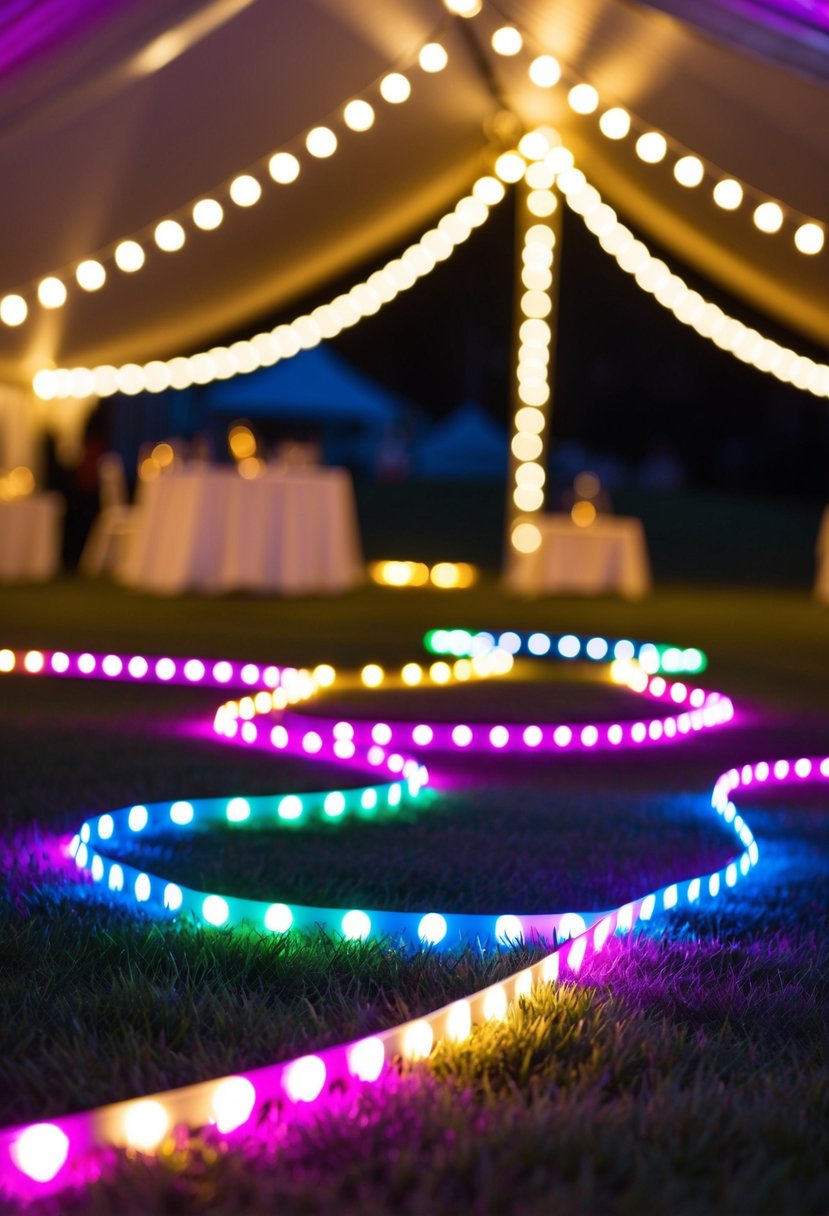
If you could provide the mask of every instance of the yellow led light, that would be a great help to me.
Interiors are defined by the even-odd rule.
[[[524,174],[526,167],[526,163],[523,157],[516,152],[505,152],[498,157],[494,166],[496,175],[504,182],[513,183],[520,181]]]
[[[513,492],[513,502],[516,508],[521,511],[530,513],[541,509],[544,502],[544,493],[540,488],[532,486],[526,486],[520,485]]]
[[[10,327],[17,327],[25,321],[28,314],[28,306],[22,296],[13,293],[0,298],[0,321]]]
[[[454,15],[466,18],[471,18],[477,15],[481,11],[482,5],[482,0],[443,0],[444,5],[447,10]]]
[[[540,88],[550,88],[555,86],[561,78],[561,68],[559,62],[554,56],[545,54],[534,59],[531,63],[529,69],[529,75],[532,82]]]
[[[40,281],[38,288],[38,298],[41,306],[47,309],[53,309],[60,308],[65,303],[67,296],[67,290],[64,283],[58,277],[49,276]]]
[[[783,223],[783,210],[777,203],[769,201],[761,204],[756,207],[753,214],[753,221],[758,230],[767,234],[773,234],[779,231]]]
[[[679,184],[687,188],[692,188],[700,185],[704,178],[704,167],[702,162],[697,156],[687,155],[678,159],[673,168],[673,175]]]
[[[114,259],[119,269],[126,273],[134,273],[141,269],[145,262],[145,254],[141,245],[133,240],[124,240],[115,248]]]
[[[541,533],[536,525],[526,522],[520,522],[513,529],[511,533],[511,542],[514,549],[518,552],[524,554],[530,554],[538,550],[541,544]]]
[[[588,501],[578,501],[573,506],[571,510],[571,518],[574,524],[580,527],[588,527],[595,521],[597,514],[596,509],[593,503]]]
[[[229,193],[232,201],[238,206],[245,208],[255,205],[262,196],[262,187],[256,178],[248,174],[241,174],[234,178],[229,187]]]
[[[444,47],[439,43],[430,42],[424,45],[419,52],[418,61],[420,68],[424,71],[431,74],[441,72],[448,64],[448,55]]]
[[[166,1134],[169,1127],[169,1116],[161,1103],[150,1098],[129,1104],[124,1119],[124,1134],[126,1142],[129,1146],[148,1153],[159,1144]]]
[[[363,132],[368,130],[373,126],[375,119],[375,112],[370,103],[361,99],[355,99],[346,104],[343,111],[343,119],[347,127],[356,132]]]
[[[223,220],[224,212],[220,202],[211,198],[205,198],[195,203],[192,212],[193,222],[200,229],[204,231],[212,231],[219,227]]]
[[[419,664],[411,662],[405,665],[401,671],[401,677],[404,684],[410,687],[415,686],[421,683],[423,678],[423,669]]]
[[[104,284],[106,280],[106,272],[101,263],[93,259],[86,259],[77,266],[75,276],[79,286],[85,291],[92,292],[99,290]]]
[[[393,72],[384,76],[380,83],[380,93],[384,100],[391,104],[400,104],[406,101],[411,93],[411,85],[407,77],[400,73]]]
[[[568,93],[568,103],[571,109],[578,114],[585,115],[591,114],[599,107],[599,95],[597,91],[591,84],[581,83],[572,87]]]
[[[546,218],[553,214],[557,206],[557,201],[552,191],[548,190],[532,190],[527,197],[527,207],[531,214],[539,218]]]
[[[664,136],[659,132],[651,131],[643,134],[636,141],[636,153],[642,161],[648,164],[655,164],[661,162],[667,154],[667,142]]]
[[[825,236],[824,229],[818,224],[811,222],[807,222],[798,227],[794,235],[794,243],[799,252],[808,255],[814,255],[820,252],[824,246]]]
[[[402,1046],[402,1054],[405,1059],[413,1061],[424,1059],[430,1054],[434,1041],[434,1036],[431,1025],[423,1019],[409,1024],[405,1029]]]
[[[280,184],[290,184],[296,180],[300,172],[300,162],[294,155],[284,152],[279,152],[270,157],[268,168],[271,179]]]
[[[385,678],[385,673],[382,667],[376,664],[367,664],[361,671],[361,678],[362,682],[366,687],[375,688],[380,686],[383,682]]]
[[[725,210],[735,210],[741,205],[743,198],[743,187],[736,179],[727,178],[718,181],[713,190],[713,197],[716,205]]]
[[[451,677],[451,669],[447,663],[443,661],[437,661],[430,666],[429,671],[430,679],[435,683],[442,685],[448,683]]]
[[[160,250],[167,252],[175,252],[182,248],[186,239],[184,230],[181,224],[174,220],[166,219],[157,224],[154,231],[154,239]]]
[[[620,140],[626,137],[630,131],[631,121],[629,113],[623,107],[613,107],[603,113],[599,120],[599,128],[606,138],[613,140]]]
[[[501,56],[510,57],[517,55],[521,51],[523,44],[523,39],[519,30],[514,26],[503,26],[494,31],[491,38],[491,44],[494,51]]]
[[[496,204],[504,198],[505,192],[504,186],[497,178],[490,176],[483,176],[476,181],[472,188],[472,196],[483,203],[488,207]]]
[[[337,147],[337,138],[335,134],[329,127],[319,126],[308,132],[305,142],[308,152],[317,159],[325,159],[333,155]]]
[[[542,410],[532,407],[522,407],[516,413],[514,420],[516,430],[520,431],[529,432],[536,435],[541,433],[544,429],[545,425],[545,416]]]

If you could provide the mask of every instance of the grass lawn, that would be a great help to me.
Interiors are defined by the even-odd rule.
[[[814,1213],[829,1212],[829,1062],[827,1058],[829,795],[825,786],[751,793],[739,804],[760,843],[761,864],[751,878],[706,911],[665,916],[630,938],[615,938],[574,984],[545,989],[459,1046],[443,1048],[384,1088],[296,1126],[268,1121],[245,1150],[227,1148],[215,1134],[176,1137],[157,1158],[110,1152],[100,1181],[36,1205],[34,1212],[449,1214]],[[420,656],[422,632],[435,625],[563,629],[676,642],[709,652],[704,684],[731,694],[739,711],[735,723],[708,736],[632,756],[434,763],[440,793],[418,814],[287,831],[152,846],[155,869],[218,890],[305,902],[490,912],[599,907],[721,863],[732,849],[707,805],[715,776],[733,764],[829,751],[829,615],[798,589],[665,585],[638,606],[605,600],[510,601],[489,577],[472,591],[449,594],[363,590],[336,601],[155,599],[70,579],[48,587],[0,590],[0,645],[248,658],[279,663],[398,664]],[[217,745],[190,728],[211,718],[216,692],[8,677],[0,683],[2,782],[0,793],[0,1125],[45,1118],[266,1063],[377,1030],[481,987],[517,967],[530,951],[400,955],[379,943],[352,944],[326,937],[262,939],[188,926],[163,926],[78,898],[52,845],[86,816],[139,800],[322,788],[316,765]],[[638,714],[637,703],[615,689],[546,668],[521,685],[486,685],[412,694],[372,694],[372,711],[429,713],[508,720]],[[366,693],[349,701],[356,714],[369,705]]]

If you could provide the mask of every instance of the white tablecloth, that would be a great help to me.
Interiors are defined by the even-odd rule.
[[[650,590],[651,580],[649,559],[641,521],[636,518],[600,515],[589,527],[576,526],[566,514],[539,514],[531,519],[541,533],[541,544],[535,552],[528,554],[511,553],[507,561],[504,579],[507,589],[515,593],[530,596],[559,594],[588,595],[615,594],[631,599],[640,598]]]
[[[56,493],[45,492],[8,502],[0,502],[0,582],[45,581],[55,576],[59,570],[61,562],[62,528],[65,505],[63,498]]]
[[[829,604],[829,506],[823,512],[816,545],[816,573],[814,589],[814,594],[820,602]]]
[[[281,594],[334,594],[350,589],[363,579],[363,566],[351,478],[343,469],[269,470],[255,480],[244,480],[233,468],[209,466],[172,473],[141,485],[135,528],[118,575],[123,584],[164,595],[188,591],[215,593],[242,590]]]

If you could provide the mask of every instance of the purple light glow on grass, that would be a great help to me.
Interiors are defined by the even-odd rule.
[[[438,1040],[463,1041],[476,1024],[505,1018],[511,1003],[543,984],[576,980],[617,934],[625,934],[663,912],[707,906],[745,878],[759,861],[759,845],[731,799],[736,791],[754,786],[829,780],[829,757],[762,762],[723,773],[715,784],[710,805],[739,843],[739,851],[712,873],[680,879],[600,913],[499,914],[496,919],[464,915],[290,907],[196,892],[134,868],[118,856],[119,841],[171,830],[179,832],[271,816],[292,823],[317,799],[322,814],[337,819],[349,804],[373,812],[381,798],[392,815],[404,796],[416,797],[428,774],[406,748],[444,745],[445,751],[531,754],[590,751],[603,744],[616,749],[679,738],[732,720],[733,708],[729,698],[639,672],[632,689],[680,709],[668,718],[631,723],[549,725],[373,723],[316,718],[276,711],[252,695],[219,707],[212,727],[218,736],[246,746],[292,752],[306,758],[370,768],[379,784],[363,790],[336,790],[313,794],[139,804],[93,817],[83,824],[69,846],[75,866],[112,898],[156,915],[197,914],[204,924],[218,928],[264,913],[266,930],[280,933],[337,916],[342,937],[360,942],[372,932],[395,937],[414,925],[414,938],[431,949],[452,941],[453,932],[500,947],[557,939],[558,945],[537,963],[450,1005],[361,1040],[239,1074],[80,1113],[59,1120],[0,1130],[0,1184],[11,1194],[30,1197],[64,1185],[89,1167],[90,1153],[110,1144],[152,1153],[176,1125],[218,1128],[223,1135],[246,1137],[264,1108],[279,1102],[282,1122],[300,1120],[386,1078],[395,1061],[415,1062],[428,1056]],[[196,683],[212,679],[224,687],[234,679],[251,690],[262,676],[259,667],[177,659],[28,651],[19,660],[11,651],[0,651],[0,670],[87,676],[96,679]],[[288,668],[289,687],[297,675]]]

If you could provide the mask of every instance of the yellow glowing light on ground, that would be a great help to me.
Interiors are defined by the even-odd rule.
[[[596,509],[592,502],[582,500],[575,503],[571,510],[571,518],[574,524],[580,527],[588,527],[595,521],[597,514]]]
[[[523,554],[530,554],[538,550],[541,544],[541,533],[537,526],[528,522],[517,523],[511,534],[511,543],[516,551]]]
[[[160,467],[164,468],[172,464],[174,460],[174,452],[172,447],[169,443],[163,442],[155,445],[151,453],[151,457]]]
[[[35,488],[35,479],[33,473],[28,467],[22,466],[17,466],[8,474],[8,481],[11,497],[18,498],[27,496],[33,492]]]
[[[158,477],[161,471],[161,468],[151,455],[141,459],[138,469],[138,475],[141,480],[146,481],[151,481]]]

